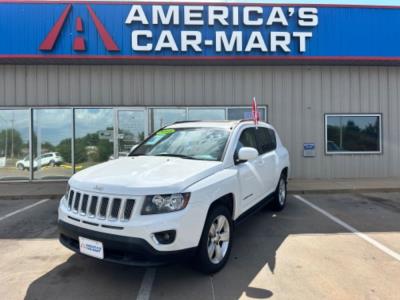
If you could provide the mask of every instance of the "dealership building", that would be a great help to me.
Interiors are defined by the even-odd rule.
[[[282,4],[223,2],[166,2],[36,1],[0,1],[0,180],[47,180],[64,179],[91,165],[126,155],[132,147],[154,131],[175,121],[190,120],[235,120],[251,118],[251,98],[256,98],[261,119],[275,126],[291,155],[291,178],[323,178],[400,177],[400,7],[330,4]]]

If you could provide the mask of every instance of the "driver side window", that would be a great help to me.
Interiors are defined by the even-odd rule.
[[[234,157],[234,161],[236,164],[240,162],[238,158],[238,154],[240,149],[243,147],[251,147],[257,149],[257,144],[256,140],[255,129],[253,128],[248,128],[244,130],[241,134],[235,150]]]

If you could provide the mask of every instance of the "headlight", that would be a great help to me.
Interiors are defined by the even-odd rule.
[[[187,205],[190,197],[190,193],[184,193],[182,194],[156,195],[150,196],[146,196],[142,209],[142,215],[156,214],[172,212],[177,211],[184,209]]]

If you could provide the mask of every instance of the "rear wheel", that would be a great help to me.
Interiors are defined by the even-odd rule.
[[[283,210],[286,204],[287,190],[287,176],[283,173],[280,178],[273,197],[274,197],[272,201],[271,206],[274,211],[279,211]]]
[[[53,160],[52,161],[51,160],[49,164],[51,167],[55,167],[56,164],[54,160]]]
[[[230,211],[223,205],[215,207],[210,211],[205,223],[202,235],[197,252],[196,268],[204,273],[209,274],[217,272],[223,268],[229,257],[232,245],[232,237],[233,229]]]

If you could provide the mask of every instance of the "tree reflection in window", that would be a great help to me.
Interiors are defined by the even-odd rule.
[[[381,147],[380,142],[380,115],[344,116],[327,116],[327,152],[380,152]]]
[[[76,171],[79,171],[90,166],[106,161],[113,158],[114,133],[113,128],[113,114],[112,109],[92,108],[87,109],[75,109],[75,142],[74,146],[75,154],[75,167]]]

